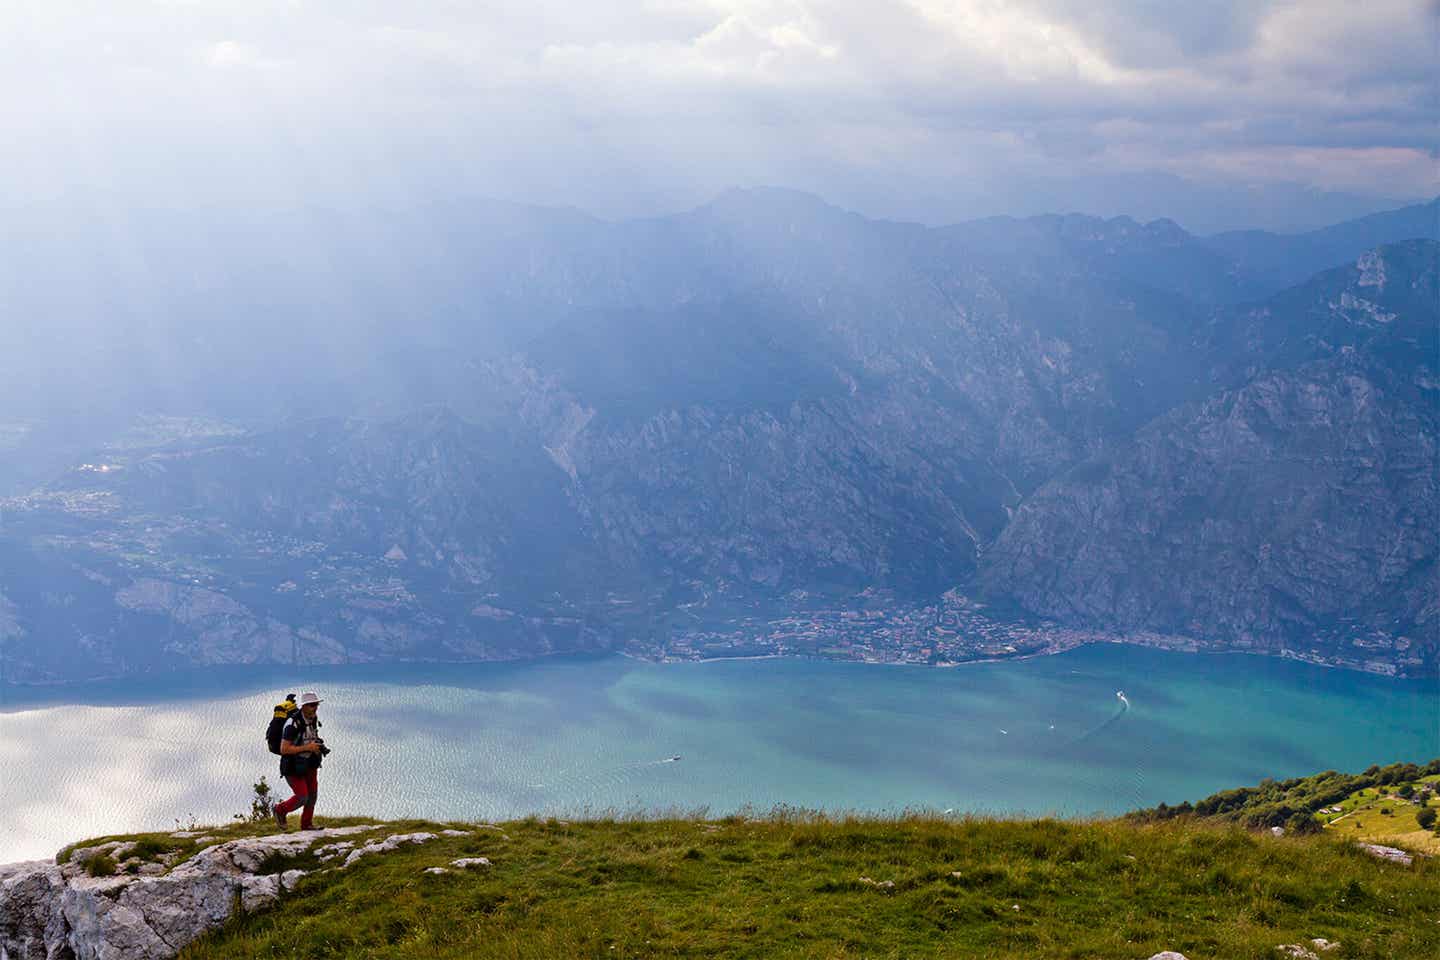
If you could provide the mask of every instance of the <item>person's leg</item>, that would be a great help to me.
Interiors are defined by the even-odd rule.
[[[307,796],[304,802],[300,828],[305,829],[313,829],[313,816],[318,790],[318,770],[312,770],[305,776],[305,784],[307,788]]]
[[[312,791],[313,773],[309,776],[301,775],[289,776],[285,778],[292,791],[292,795],[289,799],[278,804],[273,808],[278,821],[282,821],[287,814],[303,805],[308,805],[307,810],[313,807]]]

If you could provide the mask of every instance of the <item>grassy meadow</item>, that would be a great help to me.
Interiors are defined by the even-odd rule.
[[[1335,832],[1286,837],[1190,818],[1151,823],[991,820],[929,816],[831,818],[783,809],[763,817],[559,820],[443,825],[467,832],[361,860],[348,869],[308,876],[281,907],[245,916],[184,950],[186,960],[295,957],[416,958],[912,958],[1144,958],[1167,948],[1198,958],[1274,958],[1277,946],[1321,937],[1340,944],[1327,958],[1384,958],[1440,955],[1440,864],[1424,858],[1409,867],[1375,859]],[[430,875],[459,857],[487,857],[492,866]],[[432,823],[377,823],[378,835],[439,828]],[[312,865],[304,855],[266,867],[275,871]]]

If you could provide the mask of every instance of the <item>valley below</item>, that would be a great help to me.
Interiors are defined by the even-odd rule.
[[[1437,209],[1433,201],[1294,237],[1246,238],[1193,236],[1171,222],[1065,216],[986,220],[939,228],[865,220],[802,193],[734,190],[691,212],[651,221],[607,223],[567,211],[484,205],[456,211],[446,270],[429,293],[465,310],[366,321],[367,352],[319,342],[272,356],[286,312],[304,307],[282,296],[251,337],[204,345],[163,327],[134,333],[172,337],[171,367],[120,350],[104,377],[72,383],[65,406],[33,409],[15,380],[0,445],[0,685],[59,683],[211,666],[493,661],[616,652],[658,661],[775,655],[940,665],[1032,656],[1110,640],[1187,651],[1244,651],[1399,677],[1432,677],[1440,666],[1440,402]],[[356,274],[359,285],[388,283],[384,271]],[[410,249],[403,222],[391,241],[398,254]]]

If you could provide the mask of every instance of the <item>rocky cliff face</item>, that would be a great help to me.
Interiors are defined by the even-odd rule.
[[[1437,483],[1440,389],[1436,368],[1436,245],[1418,243],[1384,248],[1262,308],[1220,319],[1220,338],[1242,337],[1250,346],[1243,359],[1226,349],[1215,365],[1239,385],[1160,417],[1122,444],[1067,471],[1028,498],[986,557],[983,582],[1037,613],[1108,627],[1141,624],[1242,648],[1307,652],[1327,648],[1347,662],[1414,671],[1436,658],[1440,493]]]
[[[282,367],[263,376],[250,425],[216,420],[230,393],[182,417],[150,418],[77,455],[47,483],[0,501],[0,670],[7,681],[65,679],[191,664],[497,658],[616,649],[676,617],[729,616],[727,603],[782,601],[796,590],[843,598],[872,587],[900,598],[931,599],[957,584],[1010,608],[1085,627],[1184,634],[1204,643],[1282,649],[1298,635],[1323,636],[1314,654],[1408,671],[1432,660],[1426,581],[1434,522],[1435,242],[1390,245],[1266,300],[1233,302],[1264,287],[1263,274],[1171,223],[1070,217],[988,222],[941,230],[867,221],[801,195],[740,191],[682,217],[613,226],[566,215],[491,211],[494,230],[468,229],[448,255],[473,264],[472,324],[442,310],[400,333],[376,326],[376,354],[357,366],[314,371],[338,416],[276,423],[258,411],[299,383]],[[1283,260],[1285,239],[1264,248]]]

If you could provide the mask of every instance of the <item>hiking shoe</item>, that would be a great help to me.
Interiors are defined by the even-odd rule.
[[[287,828],[287,821],[286,814],[278,809],[273,809],[274,818],[277,825],[281,831],[285,831]]]
[[[302,831],[319,831],[324,828],[312,825],[307,826],[303,826],[299,829]]]

